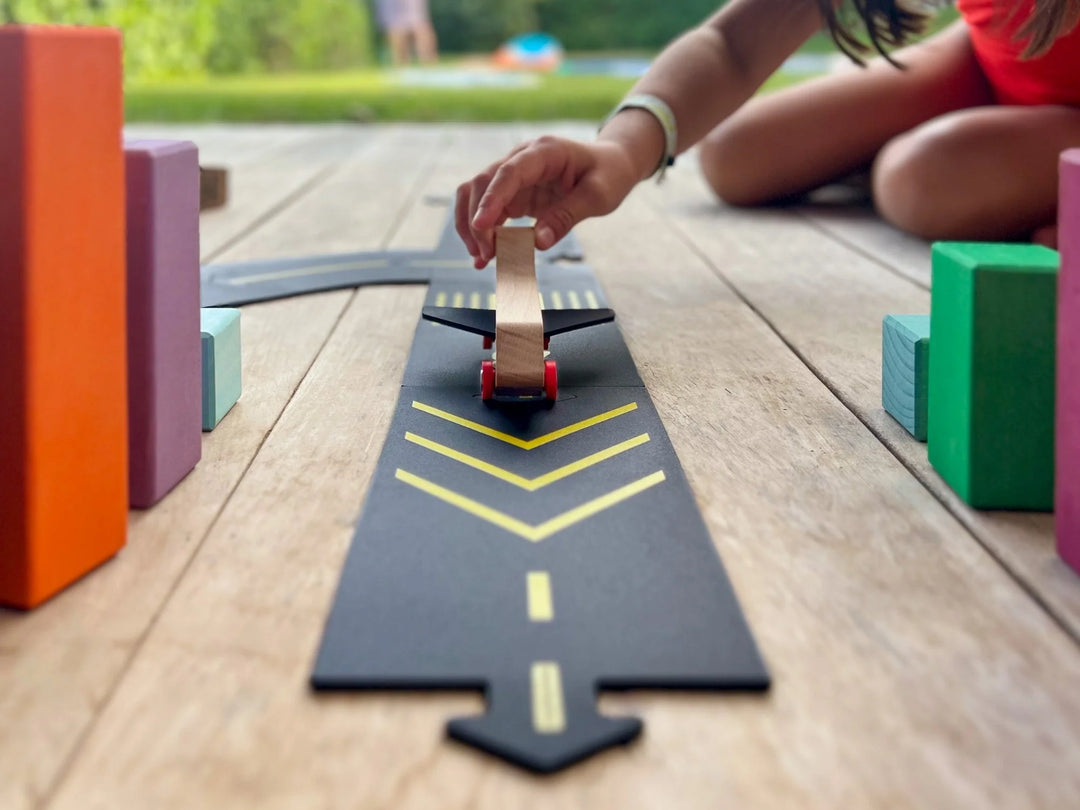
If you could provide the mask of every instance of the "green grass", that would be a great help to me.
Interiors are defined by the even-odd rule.
[[[216,121],[234,122],[407,121],[483,121],[494,122],[563,119],[599,120],[630,90],[633,80],[601,76],[542,75],[534,87],[492,88],[449,88],[409,86],[396,83],[387,71],[366,70],[336,73],[286,74],[129,83],[126,89],[126,116],[128,121],[181,122]],[[766,86],[772,89],[805,78],[778,74]]]

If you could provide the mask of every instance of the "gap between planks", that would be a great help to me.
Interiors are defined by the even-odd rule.
[[[1032,581],[1006,559],[991,541],[982,537],[969,522],[963,506],[950,499],[947,493],[932,485],[920,470],[891,444],[881,429],[862,413],[853,398],[847,395],[838,384],[831,381],[825,373],[733,280],[729,278],[713,259],[673,218],[668,210],[654,198],[647,201],[654,212],[667,223],[685,245],[708,266],[717,277],[807,368],[822,384],[888,451],[956,520],[963,529],[995,563],[1052,621],[1074,644],[1080,647],[1080,632],[1063,610],[1059,610],[1051,598],[1043,594]],[[928,292],[929,287],[847,239],[839,236],[830,228],[825,227],[804,212],[798,210],[795,214],[827,240],[872,262],[901,281]]]
[[[201,535],[193,545],[186,560],[163,595],[146,626],[139,635],[104,695],[93,716],[81,731],[71,749],[61,762],[54,776],[35,803],[36,808],[46,808],[58,793],[85,746],[125,682],[134,663],[199,555],[204,544],[216,528],[221,517],[288,409],[291,402],[340,326],[359,290],[354,288],[340,308],[329,329],[284,401],[279,412],[263,435]],[[294,206],[319,186],[324,186],[337,174],[344,170],[354,152],[350,152],[320,171],[240,233],[210,255],[219,255],[258,233],[270,221]],[[392,218],[378,249],[385,249],[405,219],[407,213],[419,198],[427,176],[439,161],[441,142],[432,144],[428,158],[417,173],[416,178]]]

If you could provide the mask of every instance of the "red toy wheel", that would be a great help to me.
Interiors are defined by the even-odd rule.
[[[545,364],[544,387],[546,398],[553,402],[557,399],[558,390],[557,373],[557,369],[555,361],[551,360],[546,360]]]
[[[481,366],[481,394],[482,400],[486,401],[493,398],[495,391],[495,372],[494,363],[490,360],[483,360]]]
[[[483,338],[483,350],[489,350],[493,347],[494,343],[494,339],[485,335]]]

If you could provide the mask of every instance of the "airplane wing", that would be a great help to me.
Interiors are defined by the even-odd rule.
[[[422,313],[424,319],[468,332],[491,338],[495,338],[495,310],[441,307],[424,307]],[[542,311],[545,338],[604,323],[615,321],[615,312],[610,309],[546,309]]]

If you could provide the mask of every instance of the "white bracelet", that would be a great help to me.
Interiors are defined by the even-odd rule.
[[[671,108],[661,99],[655,96],[647,94],[635,94],[624,99],[607,117],[601,125],[601,129],[616,115],[624,109],[642,109],[651,113],[662,127],[665,140],[665,151],[652,175],[657,175],[658,182],[663,180],[666,169],[674,164],[677,151],[677,123]]]

